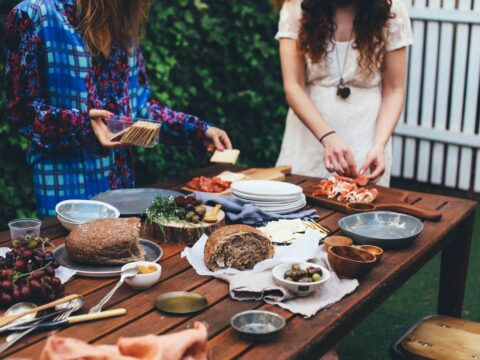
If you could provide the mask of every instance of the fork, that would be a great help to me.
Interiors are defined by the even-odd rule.
[[[22,338],[30,333],[36,329],[36,328],[37,327],[33,326],[32,327],[26,330],[19,332],[15,332],[7,336],[6,340],[4,344],[0,345],[0,355],[4,352],[17,342]],[[54,320],[63,320],[67,318],[72,314],[75,309],[74,307],[70,308],[67,308],[66,310],[55,317]],[[43,320],[39,320],[41,321],[33,322],[32,325],[34,325],[39,323]]]
[[[127,269],[121,273],[121,275],[120,279],[113,289],[95,306],[93,307],[89,310],[89,314],[97,313],[101,312],[103,307],[110,299],[118,289],[122,285],[126,278],[132,277],[136,275],[139,271],[137,267],[132,267],[134,268]]]

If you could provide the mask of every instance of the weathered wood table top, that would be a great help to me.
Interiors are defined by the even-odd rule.
[[[213,278],[197,275],[185,259],[180,258],[181,247],[163,244],[164,255],[160,262],[163,270],[161,280],[157,285],[146,291],[137,292],[123,285],[104,309],[127,308],[127,315],[115,318],[72,326],[57,331],[60,336],[71,336],[93,343],[115,343],[119,336],[137,336],[151,333],[162,334],[191,327],[194,321],[205,321],[208,325],[210,358],[217,359],[244,358],[249,359],[318,358],[372,312],[437,253],[443,250],[438,307],[438,312],[445,315],[460,316],[463,299],[476,202],[462,199],[411,192],[407,202],[427,208],[441,210],[444,216],[440,222],[425,222],[425,230],[409,248],[386,251],[381,263],[362,279],[359,287],[354,293],[308,320],[272,305],[254,301],[237,302],[229,298],[227,283]],[[276,312],[287,318],[287,325],[278,338],[270,342],[257,344],[241,340],[230,326],[229,321],[234,314],[250,309],[263,309]],[[205,295],[209,302],[209,308],[202,313],[192,316],[168,316],[154,309],[154,300],[160,294],[172,291],[193,291]],[[99,302],[118,279],[113,278],[103,279],[76,277],[67,284],[67,293],[80,293],[86,297],[84,312]],[[39,331],[30,335],[8,350],[4,355],[19,358],[35,358],[43,346],[48,332]],[[238,167],[215,165],[174,180],[157,184],[151,187],[178,189],[194,176],[202,175],[209,176],[216,175],[226,168],[234,170]],[[42,235],[53,239],[56,245],[63,243],[66,232],[54,218],[47,218],[43,224]],[[337,222],[344,214],[316,206],[321,219],[321,223],[337,233],[338,229]],[[318,180],[302,176],[290,175],[286,181],[303,186]],[[0,246],[8,246],[10,241],[8,231],[0,234]],[[6,337],[0,337],[1,344]]]

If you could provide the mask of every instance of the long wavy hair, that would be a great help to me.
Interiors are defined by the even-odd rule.
[[[328,52],[329,42],[333,42],[336,28],[334,21],[336,7],[349,3],[355,6],[357,11],[352,30],[355,35],[352,46],[359,51],[358,66],[368,74],[372,74],[382,66],[386,44],[385,40],[387,21],[394,16],[391,12],[392,0],[303,0],[301,25],[298,44],[300,50],[306,54],[315,63],[325,60]],[[274,0],[274,6],[281,7],[284,1],[280,0]]]
[[[90,52],[97,54],[101,54],[106,58],[110,57],[112,46],[115,45],[120,47],[129,52],[133,44],[138,41],[141,30],[146,21],[151,0],[77,0],[77,17],[78,27],[84,36],[85,43]]]

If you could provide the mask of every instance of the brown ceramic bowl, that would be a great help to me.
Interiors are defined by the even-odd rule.
[[[352,246],[354,241],[350,238],[345,236],[330,236],[326,238],[325,237],[324,243],[327,253],[331,247],[334,246]]]
[[[376,263],[378,263],[381,259],[383,255],[384,252],[383,249],[377,246],[371,245],[361,245],[363,246],[359,246],[359,248],[367,251],[376,257]]]
[[[357,278],[362,276],[369,272],[376,263],[376,257],[367,251],[357,247],[347,246],[332,246],[328,252],[328,259],[331,267],[338,275],[349,278]]]

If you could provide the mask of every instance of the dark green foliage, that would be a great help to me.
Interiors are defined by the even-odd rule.
[[[163,0],[154,2],[142,44],[152,87],[155,97],[162,103],[178,110],[192,113],[227,130],[235,146],[242,151],[240,159],[243,164],[255,166],[273,165],[278,153],[283,130],[286,110],[281,81],[277,44],[273,37],[276,30],[278,14],[273,11],[269,0],[218,1],[208,0]],[[34,212],[35,207],[32,191],[32,182],[25,159],[26,141],[11,133],[5,122],[4,91],[0,95],[0,150],[2,154],[0,161],[2,172],[0,179],[0,223],[4,228],[6,221],[16,216]],[[187,146],[180,148],[158,147],[152,150],[137,150],[137,163],[138,185],[143,185],[168,178],[204,164],[194,159]],[[0,22],[2,26],[7,12],[18,1],[2,0]],[[3,77],[3,60],[0,68]],[[3,54],[3,40],[0,47]]]

